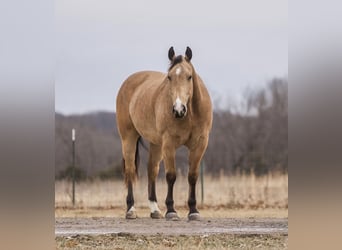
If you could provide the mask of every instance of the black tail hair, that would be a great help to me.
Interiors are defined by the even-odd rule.
[[[138,170],[140,161],[139,148],[139,143],[141,143],[141,137],[139,137],[136,144],[135,160],[136,174],[137,178],[138,176]]]

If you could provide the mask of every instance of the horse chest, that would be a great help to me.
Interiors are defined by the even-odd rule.
[[[183,124],[178,121],[175,123],[170,122],[166,127],[164,131],[164,135],[165,135],[174,142],[174,144],[178,146],[183,145],[189,140],[192,131],[189,124],[185,122]]]

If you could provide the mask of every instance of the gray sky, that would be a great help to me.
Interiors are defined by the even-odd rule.
[[[123,1],[101,0],[57,0],[56,5],[56,50],[55,91],[55,110],[67,114],[102,110],[115,111],[115,99],[121,83],[132,73],[142,70],[154,70],[166,72],[169,63],[167,53],[170,46],[174,46],[176,54],[184,54],[186,46],[191,46],[193,53],[193,65],[206,83],[213,100],[221,99],[221,106],[225,107],[229,104],[238,105],[246,85],[253,88],[262,86],[273,77],[283,77],[288,75],[288,1],[177,1]]]

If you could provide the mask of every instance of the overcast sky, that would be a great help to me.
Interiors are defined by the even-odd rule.
[[[262,86],[273,77],[286,77],[288,73],[288,1],[177,1],[123,1],[101,0],[57,0],[55,5],[56,35],[55,110],[67,114],[102,110],[115,111],[115,99],[121,83],[132,73],[142,70],[154,70],[166,72],[169,63],[167,53],[170,46],[174,46],[176,54],[184,54],[186,46],[191,46],[193,53],[192,63],[207,85],[213,100],[221,99],[221,106],[238,104],[247,85],[253,88]]]

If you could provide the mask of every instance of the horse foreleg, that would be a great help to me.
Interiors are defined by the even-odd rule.
[[[189,210],[188,219],[191,220],[198,220],[201,218],[197,209],[196,194],[196,185],[199,173],[199,169],[200,163],[206,149],[208,143],[208,139],[201,137],[195,148],[191,149],[190,148],[189,159],[189,168],[188,177],[189,189],[188,202]]]
[[[165,202],[165,203],[167,207],[167,211],[165,216],[167,220],[179,220],[179,218],[175,209],[174,208],[173,190],[174,184],[176,180],[175,158],[175,148],[173,147],[165,147],[164,145],[163,150],[163,157],[165,166],[166,174],[166,179],[168,187],[167,196]]]
[[[149,154],[148,169],[148,192],[149,206],[151,211],[150,216],[150,217],[154,219],[158,219],[163,217],[157,203],[156,190],[156,179],[159,172],[159,165],[162,157],[161,153],[161,149],[160,146],[155,145],[151,143],[150,144]]]

